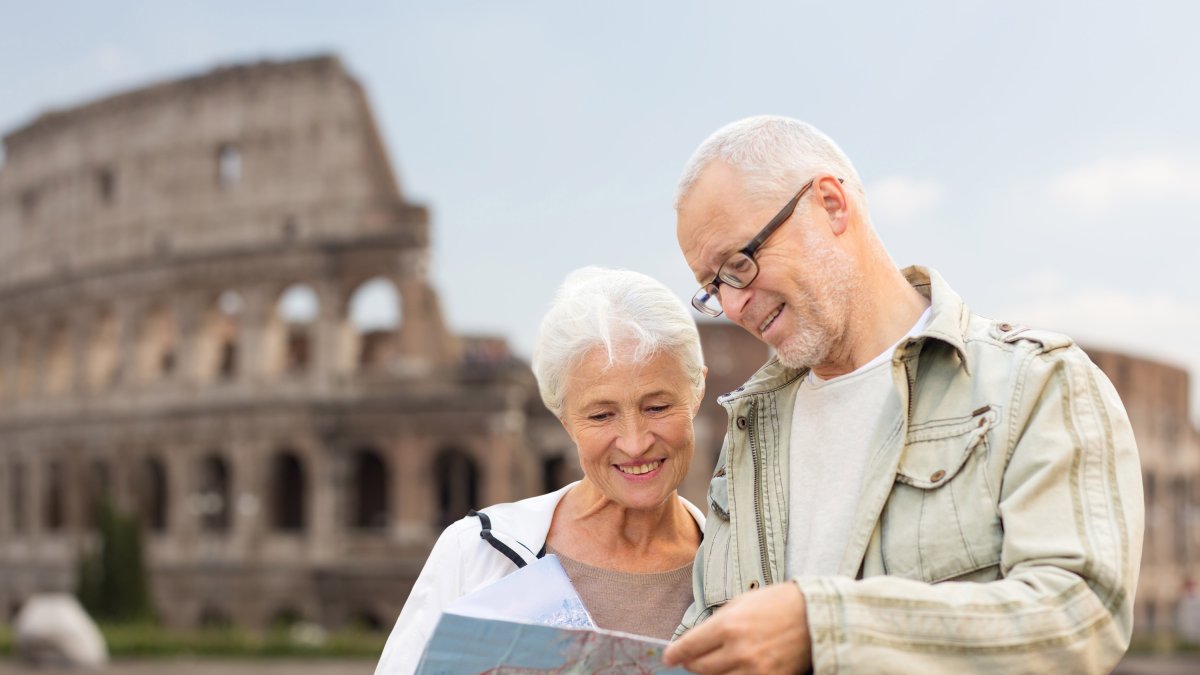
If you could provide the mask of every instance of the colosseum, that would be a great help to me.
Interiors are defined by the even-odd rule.
[[[94,545],[96,507],[105,497],[139,517],[146,532],[152,593],[161,621],[176,628],[228,623],[253,628],[297,617],[335,628],[354,621],[385,629],[397,614],[439,530],[471,508],[546,491],[580,474],[566,434],[541,404],[528,366],[510,354],[503,337],[454,335],[447,327],[428,277],[429,211],[404,199],[362,88],[335,57],[322,57],[230,67],[45,114],[5,136],[0,178],[0,619],[9,620],[27,597],[41,591],[74,589],[78,554]],[[1143,635],[1181,632],[1200,569],[1200,435],[1189,420],[1187,372],[1123,354],[1089,350],[1125,399],[1143,455],[1148,532],[1137,604],[1137,631]],[[697,460],[682,493],[700,504],[728,421],[714,397],[738,386],[768,355],[763,346],[728,322],[700,324],[710,375],[697,431]]]
[[[4,137],[5,162],[0,172],[0,486],[0,605],[9,616],[31,592],[74,587],[77,552],[87,544],[98,501],[104,494],[140,516],[147,532],[153,592],[161,619],[174,627],[226,622],[259,627],[282,615],[338,626],[350,620],[390,626],[441,526],[477,505],[521,497],[560,483],[572,469],[568,438],[541,405],[528,367],[509,356],[503,340],[451,335],[427,277],[429,213],[403,198],[362,89],[334,57],[226,68],[46,114]],[[390,325],[364,325],[354,319],[372,296]]]

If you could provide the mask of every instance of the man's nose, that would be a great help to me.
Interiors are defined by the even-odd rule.
[[[720,301],[722,309],[731,321],[741,324],[752,294],[750,287],[739,289],[725,284],[720,287]]]

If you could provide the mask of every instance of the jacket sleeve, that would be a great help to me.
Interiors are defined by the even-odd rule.
[[[414,672],[426,645],[445,606],[462,595],[463,557],[460,543],[463,521],[459,521],[445,530],[437,541],[411,591],[409,596],[387,641],[374,675],[408,675]]]
[[[1003,527],[1000,580],[986,583],[950,582],[934,584],[888,576],[865,578],[809,577],[796,580],[805,596],[816,673],[886,669],[890,672],[1110,672],[1129,644],[1144,525],[1140,465],[1130,423],[1113,386],[1077,347],[1028,355],[1011,406],[1009,443],[1001,456],[998,508]]]

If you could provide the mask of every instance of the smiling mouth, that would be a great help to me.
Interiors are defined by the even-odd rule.
[[[631,475],[640,475],[648,473],[656,469],[663,464],[663,460],[655,460],[653,461],[636,465],[614,465],[617,469],[623,473]]]
[[[769,314],[759,326],[760,334],[764,333],[773,323],[776,318],[783,311],[783,305],[779,305],[771,314]]]

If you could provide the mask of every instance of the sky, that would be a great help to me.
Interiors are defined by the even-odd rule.
[[[1200,188],[1200,2],[1028,2],[936,1],[825,3],[691,0],[567,2],[178,2],[34,3],[0,0],[8,30],[0,44],[0,131],[16,129],[44,110],[66,107],[154,81],[198,73],[225,64],[335,52],[366,88],[405,196],[430,208],[433,228],[432,275],[450,325],[456,332],[506,335],[519,355],[528,356],[538,324],[559,282],[574,268],[594,264],[638,270],[659,278],[686,299],[696,287],[675,241],[672,195],[683,164],[705,136],[730,121],[758,113],[782,114],[811,122],[839,142],[865,181],[874,225],[897,263],[934,266],[980,315],[1067,332],[1088,345],[1127,351],[1188,368],[1193,374],[1193,414],[1200,410]]]

